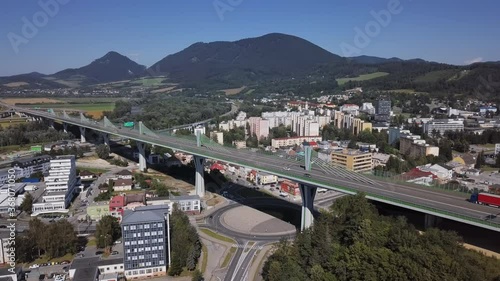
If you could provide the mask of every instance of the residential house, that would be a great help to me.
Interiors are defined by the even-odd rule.
[[[275,175],[259,172],[257,175],[256,181],[257,183],[262,185],[271,184],[276,184],[278,181],[278,177]]]
[[[132,180],[133,176],[132,172],[126,169],[123,170],[115,174],[118,179],[128,179]]]
[[[403,179],[408,182],[417,184],[430,186],[435,179],[437,179],[437,176],[430,172],[422,171],[418,168],[414,168],[414,169],[402,174]]]
[[[96,177],[97,176],[93,173],[86,170],[84,170],[79,173],[80,179],[82,181],[91,181],[95,179]]]
[[[299,184],[296,182],[295,182],[288,180],[283,180],[280,185],[281,189],[281,191],[288,193],[294,196],[299,196],[300,194]]]
[[[201,211],[201,201],[199,196],[197,195],[185,195],[181,196],[171,196],[170,198],[173,203],[177,204],[180,209],[184,212],[188,214],[195,215],[199,214]]]
[[[133,182],[132,179],[124,179],[120,178],[118,179],[113,181],[113,187],[114,191],[127,191],[132,190],[133,186]]]
[[[453,169],[447,166],[446,167],[441,165],[435,164],[433,165],[431,164],[420,166],[416,168],[418,168],[422,171],[426,172],[430,172],[436,176],[438,178],[444,180],[449,180],[452,178],[453,174]]]

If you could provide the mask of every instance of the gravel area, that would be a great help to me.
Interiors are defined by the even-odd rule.
[[[295,232],[295,228],[293,225],[260,211],[247,206],[239,206],[241,207],[234,208],[225,213],[222,217],[222,221],[226,227],[238,232],[257,234]]]

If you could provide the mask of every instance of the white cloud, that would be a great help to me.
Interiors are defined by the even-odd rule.
[[[475,58],[474,58],[470,60],[466,60],[464,63],[467,65],[475,63],[482,62],[483,60],[483,58],[481,57],[477,57]]]

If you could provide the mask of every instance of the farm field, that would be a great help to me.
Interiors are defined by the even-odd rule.
[[[236,88],[221,90],[224,91],[225,95],[233,95],[237,94],[241,92],[245,89],[246,89],[246,86],[242,86],[244,87]]]
[[[31,108],[51,108],[56,111],[61,110],[75,110],[85,112],[90,115],[96,118],[102,117],[103,111],[112,111],[116,105],[113,103],[83,103],[79,104],[73,103],[63,103],[61,104],[32,104],[28,106]]]
[[[385,76],[389,74],[390,73],[382,72],[374,72],[376,73],[364,74],[356,77],[348,78],[342,78],[336,79],[337,83],[340,85],[342,85],[350,81],[363,81],[377,78]]]
[[[115,106],[115,101],[121,98],[63,98],[59,99],[39,98],[8,98],[6,99],[2,99],[3,102],[14,105],[15,104],[24,104],[24,106],[31,108],[51,108],[57,111],[68,110],[68,111],[72,110],[84,112],[96,118],[101,118],[103,111],[112,111]]]
[[[57,99],[45,98],[4,98],[6,99],[1,99],[2,102],[12,105],[14,105],[17,103],[31,104],[48,103],[54,104],[55,103],[61,103],[65,102]]]

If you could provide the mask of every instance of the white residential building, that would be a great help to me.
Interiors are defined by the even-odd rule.
[[[46,189],[41,201],[33,204],[33,215],[35,216],[41,213],[54,212],[66,212],[76,192],[77,179],[75,157],[71,154],[66,156],[58,156],[54,159],[50,161],[50,165],[49,176],[45,176],[45,181]]]
[[[429,135],[435,130],[441,134],[442,135],[447,131],[460,131],[464,130],[464,120],[462,119],[446,119],[442,120],[436,120],[430,121],[424,124],[424,132]]]
[[[261,172],[260,171],[257,175],[257,183],[262,185],[271,184],[275,184],[278,182],[278,178],[277,176]]]

